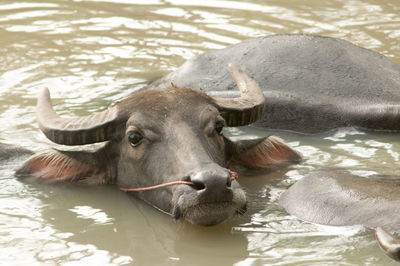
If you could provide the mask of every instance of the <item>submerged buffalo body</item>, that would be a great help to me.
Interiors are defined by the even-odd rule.
[[[251,123],[258,119],[264,108],[264,97],[258,85],[244,73],[232,66],[232,73],[239,86],[242,96],[235,99],[213,98],[202,92],[190,89],[173,87],[167,90],[159,91],[155,90],[138,92],[114,104],[108,109],[100,113],[78,118],[61,118],[53,111],[48,90],[44,90],[38,100],[38,120],[41,129],[48,138],[57,143],[67,145],[80,145],[98,142],[108,141],[104,146],[94,151],[64,151],[54,150],[32,156],[17,172],[18,176],[31,180],[53,182],[66,182],[90,184],[115,184],[122,188],[138,188],[173,182],[187,182],[150,191],[134,192],[137,196],[157,208],[178,218],[183,218],[193,223],[203,225],[212,225],[222,222],[237,213],[243,213],[246,208],[246,198],[243,190],[235,179],[234,171],[259,171],[273,169],[299,160],[301,156],[277,138],[272,137],[234,142],[223,136],[223,126],[239,126]]]
[[[348,170],[335,169],[312,172],[294,184],[286,191],[282,195],[280,199],[280,203],[287,211],[303,220],[328,225],[355,225],[360,224],[371,228],[382,227],[391,232],[400,232],[400,178],[393,176],[375,176],[363,177],[352,174]]]
[[[342,226],[349,225],[362,225],[371,228],[377,228],[376,233],[377,238],[383,250],[393,259],[400,260],[400,239],[397,239],[389,234],[395,232],[400,233],[400,176],[376,176],[362,177],[351,173],[350,171],[338,169],[330,169],[312,172],[294,184],[286,191],[282,195],[279,200],[281,206],[285,208],[287,212],[303,220],[326,225]]]
[[[224,49],[206,52],[186,62],[176,71],[154,83],[153,87],[162,87],[172,82],[178,86],[204,90],[219,95],[235,95],[235,85],[229,77],[228,71],[223,66],[231,62],[237,64],[257,82],[262,89],[267,100],[266,108],[263,117],[255,124],[266,128],[281,129],[309,133],[314,133],[347,126],[354,126],[363,128],[383,130],[400,130],[400,106],[400,67],[378,53],[357,46],[343,40],[325,37],[302,35],[276,35],[247,40]]]

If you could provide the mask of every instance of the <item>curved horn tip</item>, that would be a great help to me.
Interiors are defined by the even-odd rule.
[[[47,87],[43,87],[42,90],[41,88],[38,94],[38,98],[50,98],[50,92],[48,88]]]
[[[229,62],[228,67],[231,72],[235,71],[239,71],[240,68],[235,64],[234,63],[230,63]]]
[[[237,65],[232,63],[229,63],[228,66],[230,72],[235,81],[238,82],[242,81],[246,78],[249,79],[248,75]],[[240,89],[239,83],[238,85],[239,89]]]
[[[397,261],[400,261],[400,239],[394,236],[381,227],[377,227],[375,233],[376,238],[379,244],[379,245],[386,255],[387,255],[391,258]]]
[[[229,66],[229,70],[240,92],[240,98],[219,98],[215,97],[214,100],[226,121],[228,126],[244,126],[253,123],[262,117],[265,107],[265,98],[263,92],[258,85],[258,84],[236,65],[231,63]]]
[[[247,75],[238,65],[233,63],[229,63],[228,66],[228,68],[232,76],[233,76],[237,75],[235,76],[242,74],[243,76],[243,74],[247,76]]]
[[[264,97],[263,92],[260,88],[256,81],[252,78],[248,76],[248,74],[236,65],[231,63],[229,65],[229,70],[233,78],[236,83],[238,88],[242,94],[246,95],[250,94],[254,95],[251,97],[259,97],[265,100]]]
[[[40,90],[37,97],[37,107],[36,105],[37,111],[36,111],[39,118],[41,116],[44,115],[48,116],[47,115],[52,112],[53,109],[51,101],[50,92],[48,88],[46,87],[45,87],[41,89]]]

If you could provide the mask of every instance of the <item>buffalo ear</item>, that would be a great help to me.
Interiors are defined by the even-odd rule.
[[[65,151],[52,150],[35,155],[26,161],[16,172],[16,177],[23,178],[29,181],[48,182],[52,183],[57,182],[88,184],[102,184],[107,183],[108,178],[107,175],[107,168],[98,161],[102,159],[103,152],[100,150],[96,152],[74,151]]]
[[[242,140],[234,142],[228,140],[228,150],[227,152],[229,157],[228,164],[228,168],[237,172],[244,174],[257,174],[274,170],[296,163],[300,162],[302,159],[301,155],[296,151],[290,147],[281,139],[274,136],[269,137],[249,140]]]

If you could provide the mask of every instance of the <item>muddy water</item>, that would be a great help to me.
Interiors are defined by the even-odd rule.
[[[378,51],[400,64],[400,6],[397,1],[351,0],[321,1],[309,0],[268,1],[254,0],[241,1],[115,0],[83,1],[61,0],[36,0],[21,2],[2,0],[0,6],[0,142],[16,143],[37,151],[53,146],[38,130],[34,115],[35,95],[41,87],[50,87],[58,113],[66,115],[80,115],[102,110],[110,103],[144,87],[147,83],[175,69],[187,59],[206,50],[222,48],[251,37],[281,33],[310,33],[342,38],[364,47]],[[255,129],[233,130],[228,132],[236,138],[273,134],[280,135],[303,154],[306,160],[303,164],[279,172],[240,181],[248,193],[250,205],[246,215],[212,228],[202,228],[173,220],[112,187],[97,187],[85,188],[24,184],[12,178],[12,169],[21,162],[11,161],[0,167],[0,265],[58,265],[62,264],[119,265],[127,264],[152,265],[389,265],[393,262],[382,254],[374,239],[372,231],[361,227],[327,227],[302,222],[284,212],[277,204],[277,199],[284,189],[313,169],[332,166],[348,167],[366,175],[371,173],[388,174],[399,172],[400,142],[397,134],[364,133],[349,127],[324,134],[308,136],[284,132],[269,132]]]

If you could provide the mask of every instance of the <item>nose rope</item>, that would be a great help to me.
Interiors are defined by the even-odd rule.
[[[127,188],[119,187],[120,190],[126,192],[136,192],[152,190],[161,188],[169,186],[182,184],[187,185],[194,185],[194,183],[190,181],[174,181],[170,182],[157,185],[145,187],[135,188]],[[235,172],[229,169],[228,169],[230,176],[230,181],[237,180],[238,176],[238,173]]]

